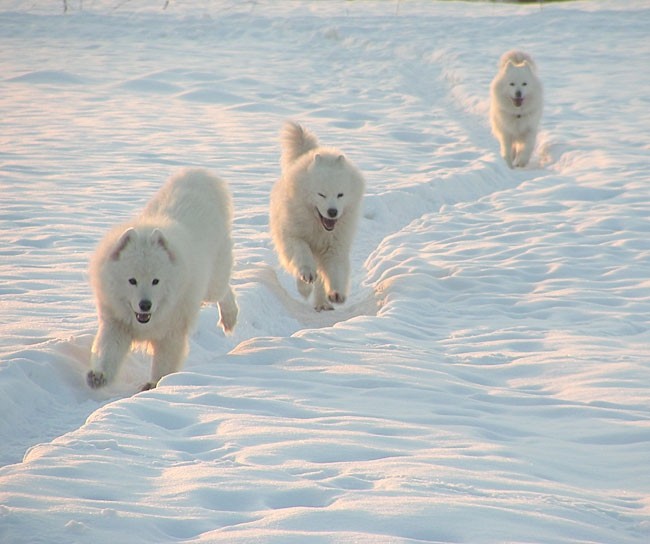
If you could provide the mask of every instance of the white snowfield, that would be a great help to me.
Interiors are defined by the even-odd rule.
[[[565,543],[640,544],[650,542],[650,7],[644,0],[516,4],[417,1],[170,1],[69,0],[66,15],[61,1],[0,0],[0,537],[2,544],[262,543],[267,544]],[[88,258],[107,229],[133,216],[174,171],[186,166],[207,167],[229,183],[234,202],[235,287],[241,312],[233,336],[223,336],[216,307],[203,307],[183,371],[165,377],[156,390],[135,394],[148,377],[150,355],[134,352],[111,387],[94,392],[84,384],[97,320],[87,276]],[[302,122],[323,141],[344,150],[365,175],[367,189],[352,258],[351,292],[344,306],[317,314],[298,295],[292,278],[280,268],[268,232],[268,195],[279,174],[279,130],[287,118]],[[515,47],[534,55],[545,90],[545,107],[536,151],[526,169],[508,169],[488,123],[489,85],[502,52]]]

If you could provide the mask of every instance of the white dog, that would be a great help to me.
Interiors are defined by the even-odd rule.
[[[155,387],[160,378],[179,369],[187,353],[189,332],[197,317],[203,301],[217,302],[220,310],[220,324],[227,333],[236,325],[238,309],[229,281],[233,264],[231,234],[231,198],[225,183],[205,170],[193,169],[183,171],[170,179],[148,204],[140,217],[109,232],[99,245],[91,261],[90,272],[99,318],[99,329],[92,348],[91,369],[86,377],[90,388],[102,387],[114,379],[124,358],[134,342],[148,342],[153,351],[151,380],[143,389]]]
[[[501,154],[510,168],[527,166],[534,148],[543,107],[542,85],[536,74],[536,65],[528,54],[518,51],[509,51],[502,56],[499,63],[499,71],[491,83],[491,107],[490,116],[493,134],[499,141]]]
[[[297,287],[303,297],[309,297],[314,286],[314,306],[317,311],[334,309],[331,303],[344,303],[349,289],[350,261],[349,255],[356,228],[365,185],[362,174],[340,151],[330,148],[320,147],[315,136],[298,124],[286,123],[282,135],[282,174],[271,192],[270,226],[272,237],[282,265],[286,270],[297,278]]]

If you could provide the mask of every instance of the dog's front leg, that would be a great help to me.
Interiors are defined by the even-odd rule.
[[[338,253],[328,254],[321,259],[322,279],[325,292],[329,301],[333,303],[342,303],[346,300],[349,288],[350,261],[347,253],[342,254]]]
[[[327,295],[324,288],[322,276],[317,279],[314,285],[315,285],[314,292],[314,309],[319,312],[324,310],[327,311],[335,309],[330,303]]]
[[[317,278],[317,266],[310,246],[303,240],[299,238],[292,238],[287,243],[285,247],[285,252],[288,263],[294,274],[299,280],[305,283],[310,284],[314,283]]]
[[[87,374],[87,383],[91,388],[96,389],[111,383],[117,374],[122,363],[131,346],[132,338],[125,329],[117,323],[112,321],[101,321],[98,332],[94,340],[91,353],[91,369]]]
[[[535,131],[529,131],[525,136],[519,148],[515,163],[515,167],[525,167],[528,163],[532,154],[535,145],[536,137]]]
[[[186,331],[168,335],[162,339],[151,342],[154,351],[151,373],[151,381],[143,387],[143,390],[154,388],[162,377],[179,370],[186,355],[188,350],[188,343]]]
[[[513,168],[514,149],[513,146],[513,138],[508,134],[502,134],[500,138],[500,151],[501,155],[505,161],[509,168]]]

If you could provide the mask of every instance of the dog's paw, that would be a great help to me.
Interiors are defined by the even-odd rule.
[[[313,284],[304,282],[299,277],[296,282],[297,289],[301,296],[306,299],[311,295],[313,288]]]
[[[222,317],[219,321],[218,323],[226,334],[228,334],[232,333],[234,328],[236,324],[236,319],[234,320],[229,319],[225,319]]]
[[[219,304],[220,312],[220,317],[219,324],[222,328],[224,332],[228,334],[232,332],[234,328],[237,323],[238,311],[237,307],[228,309]]]
[[[101,372],[96,372],[92,370],[88,372],[86,377],[88,386],[93,389],[97,389],[102,387],[106,385],[107,381],[105,375]]]
[[[340,304],[344,303],[346,299],[345,295],[336,291],[333,291],[328,294],[328,298],[330,302]]]
[[[308,266],[304,266],[299,269],[300,279],[304,282],[310,284],[316,282],[317,274],[315,270]]]
[[[317,312],[334,310],[334,307],[330,304],[326,302],[320,302],[322,303],[317,303],[314,307],[314,308]]]

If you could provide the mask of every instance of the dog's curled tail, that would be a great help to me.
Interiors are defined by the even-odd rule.
[[[282,153],[281,162],[283,169],[285,168],[307,152],[318,147],[318,141],[315,135],[297,123],[289,121],[284,125],[281,135],[281,141]]]
[[[505,66],[509,63],[516,65],[527,64],[534,70],[536,69],[535,63],[530,55],[524,52],[517,50],[510,50],[503,54],[500,59],[499,64],[499,68],[503,68]]]

